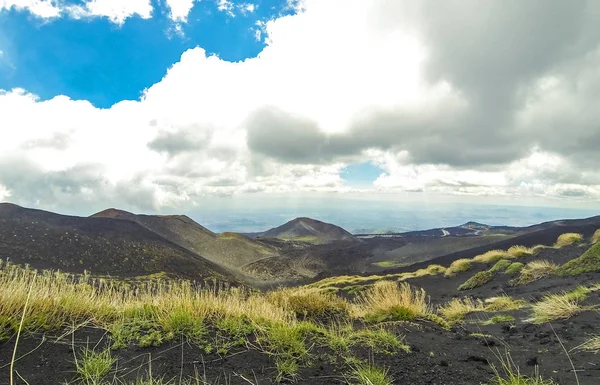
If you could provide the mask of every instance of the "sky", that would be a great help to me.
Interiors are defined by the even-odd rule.
[[[330,207],[336,202],[378,202],[415,206],[442,203],[570,208],[600,213],[600,33],[600,2],[577,0],[563,1],[399,0],[201,0],[0,0],[0,200],[82,216],[109,206],[140,212],[207,212],[218,206],[225,213],[230,207],[275,210],[293,204],[306,211]]]

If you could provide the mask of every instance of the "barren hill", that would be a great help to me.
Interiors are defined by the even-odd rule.
[[[29,209],[6,203],[0,203],[0,259],[9,260],[16,263],[29,264],[33,267],[57,269],[74,272],[91,271],[96,274],[124,276],[137,276],[158,273],[164,273],[196,279],[212,276],[230,277],[226,270],[133,221],[100,217],[88,218],[62,215],[40,210]]]
[[[329,243],[335,241],[359,241],[351,233],[338,226],[313,219],[304,217],[300,217],[292,220],[278,227],[269,230],[260,235],[263,238],[277,238],[287,240],[303,241],[315,244],[320,244]]]
[[[277,250],[266,244],[239,234],[230,233],[216,234],[197,223],[185,215],[138,215],[115,209],[109,209],[93,215],[92,218],[115,218],[134,222],[170,241],[221,266],[238,273],[242,272],[243,267],[258,260],[268,257],[277,255]]]

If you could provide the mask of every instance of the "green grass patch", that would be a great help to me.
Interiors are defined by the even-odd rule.
[[[80,358],[76,360],[76,370],[83,383],[87,385],[99,385],[104,377],[109,373],[116,360],[116,359],[111,356],[110,350],[104,350],[100,352],[97,352],[93,350],[84,349]]]
[[[294,368],[290,361],[294,361],[298,366],[300,362],[307,361],[309,351],[307,345],[306,329],[297,325],[290,325],[275,323],[265,327],[262,331],[262,335],[259,338],[259,342],[265,351],[274,355],[277,359],[278,369],[281,363],[282,368]],[[291,376],[292,372],[283,370],[287,374]]]
[[[493,267],[488,270],[491,272],[502,271],[507,269],[512,263],[508,260],[504,259],[502,259],[497,262],[496,263]]]
[[[504,274],[511,275],[519,274],[525,265],[523,263],[519,262],[513,262],[505,269]]]
[[[399,262],[398,261],[390,260],[384,260],[386,261],[382,261],[373,263],[373,265],[383,268],[390,268],[401,267],[407,264]]]
[[[399,305],[383,309],[377,309],[372,312],[367,314],[363,317],[366,322],[373,323],[378,323],[392,321],[410,321],[415,319],[418,314],[409,308]]]
[[[374,352],[378,353],[395,354],[399,349],[407,353],[410,352],[409,346],[405,345],[402,339],[395,334],[383,328],[376,328],[374,329],[364,329],[356,331],[353,336],[355,343],[364,346],[371,348]]]
[[[244,346],[247,342],[248,338],[255,330],[254,326],[246,316],[229,316],[228,317],[218,318],[215,320],[214,324],[217,329],[217,334],[215,337],[215,344],[217,347],[217,353],[224,354],[234,347]]]
[[[464,283],[458,287],[458,290],[470,290],[477,287],[481,286],[489,282],[493,279],[493,273],[489,271],[483,271],[477,273],[469,279]]]
[[[158,322],[164,331],[166,340],[170,340],[177,336],[183,336],[187,338],[192,342],[200,345],[204,342],[207,334],[206,326],[204,323],[204,319],[197,317],[187,310],[182,308],[178,308],[158,318]]]
[[[594,244],[585,252],[579,257],[568,261],[557,269],[557,274],[563,276],[572,276],[579,275],[584,273],[600,271],[600,242]]]
[[[362,385],[392,385],[393,381],[392,377],[388,374],[388,370],[377,367],[371,364],[365,363],[361,363],[352,368],[351,374],[349,375],[350,383]]]

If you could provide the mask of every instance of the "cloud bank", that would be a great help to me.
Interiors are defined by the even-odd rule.
[[[123,101],[103,110],[87,102],[60,96],[44,101],[22,89],[0,91],[0,198],[51,206],[68,202],[124,202],[130,206],[155,209],[193,204],[206,195],[228,195],[248,192],[351,191],[339,174],[346,165],[370,161],[386,171],[372,184],[376,192],[406,191],[593,201],[600,198],[600,111],[597,107],[600,89],[600,4],[594,1],[549,2],[545,1],[419,1],[308,0],[289,3],[299,12],[266,22],[263,27],[267,45],[257,57],[234,63],[222,60],[198,47],[185,52],[158,83],[149,86],[138,101]],[[80,9],[123,23],[131,14],[150,17],[153,10],[147,1],[125,2],[93,0]],[[0,7],[27,7],[37,16],[48,17],[61,12],[52,1],[5,2]],[[184,22],[194,2],[169,0],[172,20]]]

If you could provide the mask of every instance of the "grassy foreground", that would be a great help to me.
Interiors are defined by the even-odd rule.
[[[412,354],[404,340],[402,323],[422,321],[442,331],[463,322],[469,313],[494,313],[483,325],[513,323],[514,315],[498,313],[525,309],[531,316],[529,322],[536,324],[568,318],[583,311],[593,310],[583,302],[600,287],[580,287],[570,292],[546,296],[533,305],[504,295],[486,299],[456,298],[438,306],[432,306],[426,291],[412,286],[403,280],[432,275],[444,275],[449,278],[470,270],[475,263],[494,264],[490,269],[474,275],[459,289],[466,290],[483,285],[495,274],[520,274],[521,285],[564,269],[561,275],[597,270],[598,242],[583,255],[560,267],[534,261],[525,265],[512,260],[538,252],[542,247],[530,249],[514,247],[506,251],[494,250],[471,260],[459,260],[448,267],[433,265],[415,272],[377,277],[335,277],[304,287],[280,289],[265,293],[217,284],[203,286],[187,281],[150,277],[128,282],[84,275],[76,275],[53,271],[38,271],[0,261],[0,341],[39,332],[71,332],[85,326],[105,331],[111,342],[103,349],[87,349],[74,353],[77,369],[75,383],[89,385],[130,384],[124,380],[109,378],[120,350],[133,346],[152,348],[176,340],[185,340],[206,352],[224,356],[252,348],[269,357],[275,368],[273,377],[276,382],[296,381],[304,369],[314,364],[316,354],[324,354],[345,371],[344,380],[347,384],[385,385],[394,383],[386,366],[378,364],[374,357]],[[522,377],[518,372],[498,374],[494,382],[500,384],[543,384],[543,379]],[[172,382],[154,379],[147,373],[134,384],[209,384],[201,375]],[[340,287],[358,284],[369,278],[372,283],[349,296]],[[357,352],[370,351],[368,360]],[[587,346],[593,347],[598,344],[591,339]],[[257,384],[249,378],[248,383]]]
[[[336,360],[348,367],[348,377],[366,383],[366,378],[387,379],[384,369],[361,361],[353,356],[353,348],[369,349],[378,354],[406,354],[410,350],[403,342],[403,337],[392,328],[385,328],[379,321],[398,319],[434,318],[423,291],[391,282],[380,285],[351,302],[324,291],[312,288],[283,289],[267,293],[258,293],[247,289],[219,286],[200,288],[187,281],[161,280],[128,283],[47,271],[41,273],[6,263],[0,270],[0,339],[8,340],[20,332],[21,336],[40,331],[60,331],[85,325],[108,331],[111,341],[109,351],[82,351],[76,365],[80,380],[86,384],[101,384],[113,363],[112,353],[131,345],[143,347],[158,346],[171,340],[183,338],[210,353],[224,354],[251,346],[272,357],[276,367],[276,380],[295,379],[302,367],[311,365],[311,350],[316,346],[327,347],[332,360]]]

